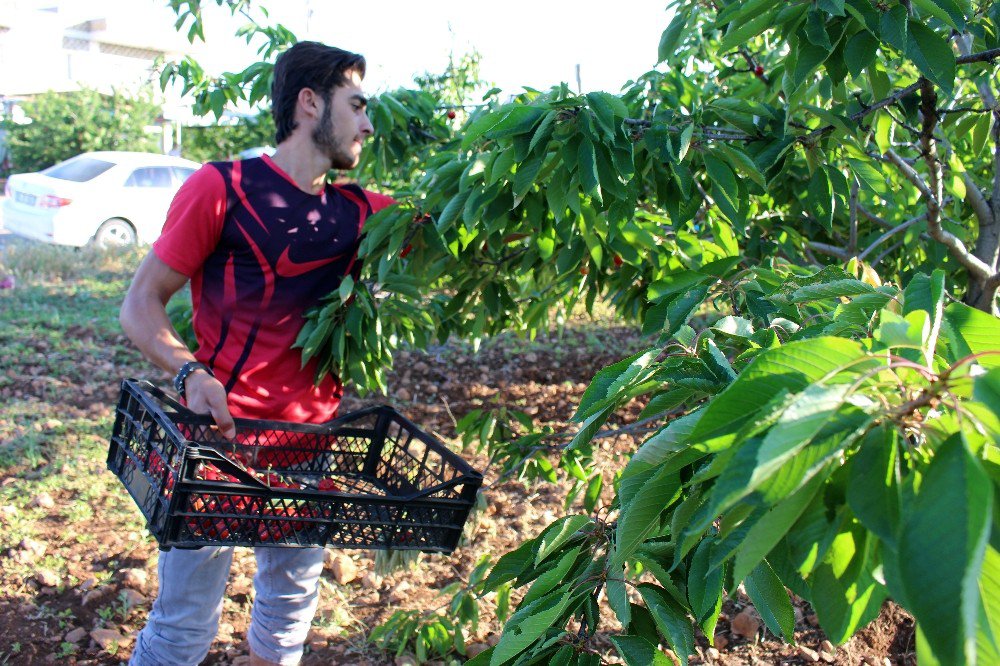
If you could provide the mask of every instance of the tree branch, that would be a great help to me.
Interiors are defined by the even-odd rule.
[[[868,220],[886,229],[891,229],[895,228],[893,224],[876,215],[860,204],[858,206],[858,212]]]
[[[975,280],[981,282],[990,279],[993,275],[992,269],[971,253],[962,241],[942,227],[940,217],[942,193],[942,168],[936,152],[936,143],[932,135],[938,119],[936,111],[937,94],[933,86],[928,80],[921,80],[921,104],[922,126],[920,138],[923,156],[929,170],[930,182],[925,182],[922,177],[891,148],[885,154],[921,192],[926,197],[928,230],[933,238],[947,247],[951,255],[965,266]]]
[[[857,253],[858,229],[858,212],[859,184],[857,179],[852,179],[850,194],[849,211],[850,224],[848,253],[854,255]]]
[[[966,200],[972,208],[978,219],[981,228],[986,225],[992,224],[994,216],[989,204],[983,195],[978,185],[968,172],[963,172],[962,175],[966,188]]]
[[[980,57],[999,50],[995,49],[977,54],[972,54],[971,50],[972,44],[972,35],[965,33],[958,36],[956,42],[958,49],[962,56],[956,60],[957,63],[972,62],[981,62]],[[997,108],[997,101],[987,81],[980,79],[975,81],[981,97],[988,108],[993,109]]]
[[[928,214],[924,213],[906,221],[884,233],[880,236],[861,253],[858,257],[859,260],[863,260],[880,245],[886,240],[896,234],[910,227],[926,218]]]
[[[808,241],[807,246],[808,248],[829,256],[832,256],[842,261],[847,261],[855,254],[852,252],[848,252],[848,250],[828,244],[815,241]]]
[[[890,148],[886,153],[888,160],[894,164],[912,184],[916,186],[925,197],[929,199],[935,196],[928,185],[914,168],[907,163],[900,155]]]

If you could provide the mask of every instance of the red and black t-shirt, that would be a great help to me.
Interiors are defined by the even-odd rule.
[[[233,416],[300,422],[323,422],[335,416],[342,394],[342,383],[329,375],[320,386],[314,386],[315,360],[302,368],[300,352],[291,348],[303,324],[303,312],[338,287],[355,262],[361,229],[367,216],[395,202],[391,198],[353,186],[328,185],[318,194],[303,192],[268,156],[246,160],[206,164],[186,181],[173,200],[161,236],[153,245],[154,253],[170,267],[191,278],[193,328],[200,346],[194,356],[209,366],[226,387]]]

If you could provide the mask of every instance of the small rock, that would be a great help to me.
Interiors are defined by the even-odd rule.
[[[50,418],[43,423],[43,427],[46,429],[55,429],[63,426],[63,422],[58,419]]]
[[[128,608],[132,608],[144,604],[147,600],[145,596],[136,590],[127,587],[123,592],[124,596],[124,600]]]
[[[429,365],[421,360],[413,365],[413,371],[419,373],[426,373],[429,369]]]
[[[321,637],[315,638],[309,640],[308,644],[311,650],[316,651],[322,650],[328,648],[328,639]]]
[[[721,655],[720,651],[714,647],[709,647],[706,651],[706,655],[710,661],[716,661],[720,659]]]
[[[338,584],[344,585],[356,579],[358,571],[357,567],[353,560],[348,556],[341,554],[336,554],[329,560],[329,568],[334,579]]]
[[[491,647],[487,644],[482,642],[477,642],[466,645],[466,657],[473,658],[485,651]]]
[[[382,578],[373,572],[368,572],[363,577],[361,581],[362,587],[366,589],[377,589],[381,586]]]
[[[836,646],[833,645],[831,641],[825,639],[820,643],[819,647],[821,651],[826,652],[830,654],[836,654],[837,650]]]
[[[92,576],[81,582],[78,588],[79,591],[84,593],[92,589],[97,583],[97,579]]]
[[[122,569],[118,574],[118,578],[122,585],[133,590],[143,593],[145,592],[148,584],[148,574],[145,570],[136,568]]]
[[[817,663],[820,659],[819,654],[815,651],[805,646],[799,646],[799,653],[801,657],[810,663]]]
[[[98,601],[106,596],[109,590],[107,586],[95,588],[85,593],[81,601],[81,606],[86,606],[94,602]]]
[[[399,401],[407,402],[411,400],[412,398],[410,391],[405,388],[400,388],[395,392],[395,396]]]
[[[57,587],[61,581],[60,577],[53,571],[45,569],[42,569],[35,572],[33,576],[34,580],[38,582],[43,587]]]
[[[713,640],[714,646],[720,651],[725,649],[729,642],[729,640],[724,633],[715,633]]]
[[[395,666],[418,666],[418,662],[414,656],[409,654],[404,654],[395,658],[394,662]]]
[[[732,633],[749,638],[755,637],[760,629],[761,625],[760,617],[755,608],[748,606],[733,618],[730,627]]]
[[[819,654],[820,659],[825,663],[832,664],[836,662],[836,657],[832,654],[825,651],[820,651]]]
[[[41,556],[47,551],[47,544],[30,538],[24,538],[19,544],[18,549],[36,558]]]
[[[47,492],[42,492],[35,496],[29,503],[29,507],[35,507],[47,509],[53,508],[55,505],[54,499]]]
[[[87,636],[87,631],[82,627],[77,627],[70,631],[64,636],[63,640],[67,642],[76,644],[83,640],[83,638]]]
[[[18,514],[18,508],[13,505],[4,505],[0,507],[0,518],[12,518]]]
[[[95,629],[90,632],[90,636],[102,649],[107,650],[113,645],[120,645],[124,637],[117,630],[101,629]]]
[[[884,657],[882,661],[883,665],[884,666],[893,666],[892,662],[888,657]]]
[[[525,362],[530,363],[536,363],[538,359],[537,353],[532,352],[528,352],[523,357]]]

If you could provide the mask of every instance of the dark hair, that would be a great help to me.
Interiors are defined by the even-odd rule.
[[[346,72],[355,71],[363,78],[365,74],[366,63],[363,56],[317,42],[306,41],[297,43],[279,55],[275,63],[272,86],[272,113],[276,128],[276,145],[289,137],[296,126],[294,113],[299,92],[304,88],[309,88],[321,95],[325,103],[329,103],[333,88],[347,83]]]

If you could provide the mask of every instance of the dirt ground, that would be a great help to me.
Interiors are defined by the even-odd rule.
[[[141,628],[155,593],[156,545],[143,533],[137,511],[122,488],[110,481],[116,492],[89,499],[94,517],[86,522],[87,539],[82,540],[58,508],[79,498],[80,489],[54,488],[49,500],[32,499],[52,506],[37,523],[34,541],[0,553],[0,664],[117,664],[127,659],[136,632]],[[642,345],[633,332],[625,329],[590,329],[532,343],[510,340],[488,344],[478,353],[448,345],[428,354],[404,353],[398,357],[389,401],[417,423],[447,439],[455,437],[453,420],[497,397],[531,414],[535,420],[563,430],[589,379],[600,369]],[[381,653],[365,640],[368,631],[399,609],[432,609],[449,600],[437,593],[445,584],[464,579],[484,552],[499,557],[564,513],[565,484],[538,484],[526,487],[514,479],[496,484],[496,472],[490,469],[486,477],[488,505],[468,543],[451,556],[424,556],[413,571],[398,571],[382,578],[369,574],[373,561],[369,552],[329,551],[319,607],[303,664],[373,665],[413,663]],[[797,664],[819,662],[842,664],[915,664],[913,619],[890,602],[876,621],[844,646],[827,645],[808,604],[796,602],[796,646],[786,645],[762,629],[750,637],[737,633],[734,623],[750,602],[739,595],[725,604],[712,650],[703,636],[691,663],[733,664]],[[218,636],[206,664],[246,664],[246,632],[252,595],[253,557],[249,550],[238,549]],[[96,374],[69,409],[83,418],[107,419],[118,389],[109,376],[150,376],[149,366],[116,364]],[[597,459],[608,480],[637,442],[628,434],[601,441]],[[486,603],[478,634],[466,640],[480,649],[495,640],[499,629]],[[354,580],[340,584],[333,579],[332,560],[347,554],[358,569]],[[52,554],[65,560],[66,572],[56,583],[38,573]],[[48,399],[46,378],[27,377],[21,390]],[[26,467],[0,480],[3,485],[16,483],[36,472]],[[635,420],[643,405],[633,403],[615,422],[622,424]],[[346,412],[374,402],[349,396],[342,407]],[[101,459],[88,462],[94,475],[109,476]],[[14,512],[28,508],[15,506],[0,513],[0,530]],[[466,457],[481,470],[486,460],[467,451]],[[614,651],[607,651],[606,663],[617,663]],[[131,522],[116,518],[121,513],[132,516]],[[94,635],[97,627],[114,633]],[[607,482],[604,501],[612,499]],[[614,627],[609,613],[606,627]]]

